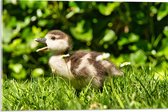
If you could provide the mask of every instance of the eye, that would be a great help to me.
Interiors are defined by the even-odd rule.
[[[50,38],[53,40],[57,39],[53,36]]]

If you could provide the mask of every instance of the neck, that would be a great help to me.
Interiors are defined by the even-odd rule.
[[[63,52],[58,52],[52,51],[52,55],[56,56],[65,55],[69,54],[69,50],[67,50]]]
[[[66,59],[69,57],[67,57],[68,55],[61,54],[58,54],[51,56],[49,60],[49,64],[53,73],[59,75],[68,79],[70,79],[74,77],[72,76],[70,70],[69,72],[70,67],[70,63],[67,63]]]
[[[58,58],[56,59],[63,59],[67,62],[66,60],[69,59],[70,55],[69,53],[65,54],[64,52],[64,54],[60,53],[61,54],[55,53],[54,53],[51,55]]]

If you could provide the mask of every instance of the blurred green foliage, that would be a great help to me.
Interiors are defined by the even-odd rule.
[[[82,49],[86,49],[98,51],[103,52],[107,52],[111,53],[112,57],[111,58],[114,63],[118,64],[126,61],[130,61],[134,66],[139,66],[148,64],[154,67],[159,65],[163,65],[167,64],[168,58],[168,3],[141,3],[98,2],[79,2],[71,1],[67,2],[59,1],[44,1],[22,0],[18,1],[12,0],[5,0],[3,3],[3,71],[4,76],[11,77],[18,79],[24,79],[24,78],[40,76],[51,72],[47,64],[49,56],[49,53],[37,53],[35,52],[39,45],[33,39],[40,37],[44,37],[47,32],[54,29],[59,29],[67,33],[72,37],[73,41],[74,50]]]

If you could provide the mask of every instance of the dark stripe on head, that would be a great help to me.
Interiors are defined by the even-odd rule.
[[[48,34],[56,35],[60,35],[63,39],[64,38],[68,35],[63,32],[59,30],[51,30],[53,31],[49,31]]]
[[[67,50],[69,52],[72,48],[72,41],[69,35],[65,33],[60,30],[52,30],[50,31],[46,34],[50,35],[51,38],[55,37],[57,39],[67,39],[69,44],[69,46]],[[60,37],[55,36],[57,35]]]
[[[71,39],[69,35],[65,33],[60,30],[53,30],[51,31],[50,31],[46,34],[53,36],[59,35],[61,37],[57,37],[57,39],[67,39],[70,45],[71,45]]]

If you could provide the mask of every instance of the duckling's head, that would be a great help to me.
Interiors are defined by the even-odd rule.
[[[51,30],[53,31],[49,31],[46,35],[45,38],[38,38],[34,40],[40,43],[42,43],[46,45],[46,47],[41,48],[37,50],[37,52],[47,50],[49,50],[55,54],[62,54],[70,50],[71,49],[71,45],[70,38],[68,35],[63,32],[59,30]]]

